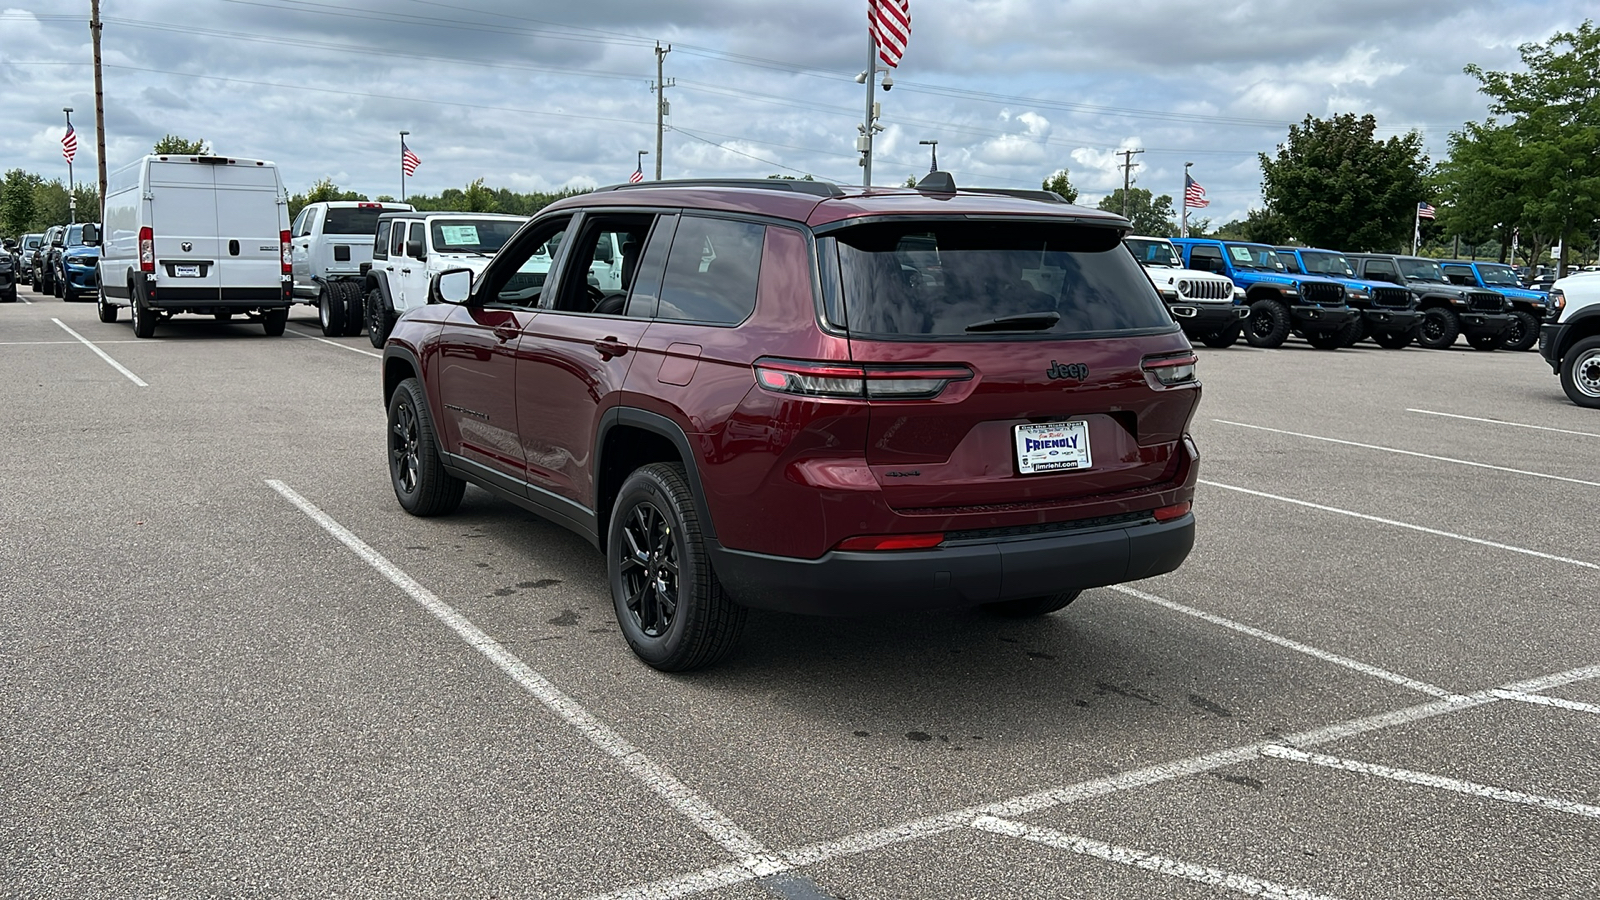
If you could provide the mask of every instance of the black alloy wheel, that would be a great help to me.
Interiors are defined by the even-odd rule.
[[[1271,349],[1279,347],[1286,341],[1291,329],[1290,317],[1287,309],[1280,301],[1269,299],[1262,299],[1251,304],[1251,314],[1244,322],[1246,342],[1253,347]]]
[[[652,502],[643,502],[634,506],[622,527],[623,544],[616,548],[626,598],[626,606],[636,627],[647,637],[660,638],[670,629],[677,611],[681,576],[677,548],[670,521]]]
[[[1455,343],[1460,331],[1459,319],[1453,311],[1440,307],[1434,307],[1425,311],[1423,322],[1417,337],[1418,344],[1429,349],[1447,349]]]
[[[1538,342],[1539,320],[1530,313],[1518,310],[1512,313],[1512,323],[1505,335],[1501,346],[1505,349],[1519,352],[1533,349]]]
[[[398,501],[411,514],[422,517],[448,514],[457,508],[464,494],[466,483],[445,471],[439,452],[436,432],[419,382],[413,377],[399,383],[391,397],[388,409],[387,452],[392,485]]]

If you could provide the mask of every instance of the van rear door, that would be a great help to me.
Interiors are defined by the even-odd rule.
[[[275,166],[247,160],[230,161],[214,167],[221,298],[226,301],[275,302],[283,300],[281,232],[287,228],[284,218],[285,207],[281,206],[278,174]]]
[[[195,302],[209,302],[218,299],[221,282],[217,263],[227,247],[218,245],[214,166],[195,163],[189,159],[157,160],[149,162],[150,226],[154,236],[158,297]]]

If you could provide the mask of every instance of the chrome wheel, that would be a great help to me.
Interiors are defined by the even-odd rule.
[[[677,545],[670,521],[653,503],[641,502],[630,511],[622,530],[623,540],[614,550],[618,555],[626,598],[625,605],[639,631],[650,637],[662,637],[671,626],[678,607],[680,575]]]

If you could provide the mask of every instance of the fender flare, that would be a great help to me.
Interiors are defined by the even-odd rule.
[[[716,529],[708,507],[697,457],[685,431],[673,420],[658,413],[632,407],[617,406],[610,409],[602,417],[596,431],[593,472],[603,472],[603,455],[607,434],[614,428],[620,426],[633,427],[659,435],[673,444],[683,461],[704,537],[713,542],[717,541]],[[597,530],[601,518],[607,513],[600,508],[599,479],[596,479],[590,507],[595,510]],[[599,539],[604,543],[604,534]]]
[[[379,271],[369,271],[365,278],[363,294],[367,293],[375,288],[379,291],[387,308],[392,312],[396,312],[386,273]]]
[[[1561,328],[1557,334],[1558,341],[1555,350],[1557,359],[1564,359],[1571,347],[1580,340],[1594,334],[1600,334],[1600,303],[1579,310],[1570,318],[1561,324]]]

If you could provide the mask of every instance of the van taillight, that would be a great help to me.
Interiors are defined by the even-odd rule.
[[[290,232],[287,229],[280,232],[280,244],[282,273],[286,275],[292,275],[292,249]]]
[[[974,373],[963,365],[899,366],[871,366],[761,358],[754,365],[757,383],[766,390],[803,396],[834,399],[906,400],[932,399],[940,395],[950,382],[970,380]]]
[[[155,257],[153,239],[153,231],[151,227],[145,226],[139,230],[139,263],[141,272],[151,273],[155,272]]]

